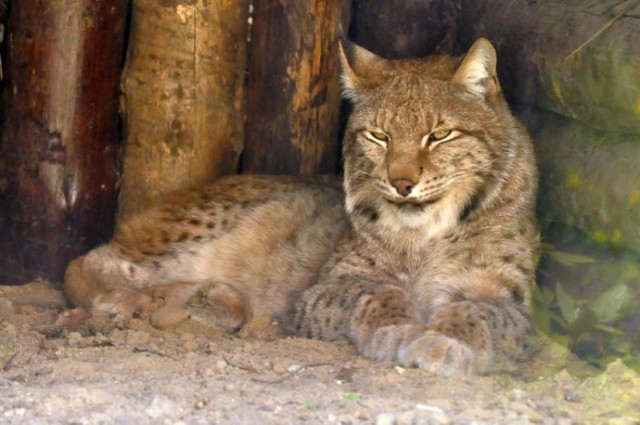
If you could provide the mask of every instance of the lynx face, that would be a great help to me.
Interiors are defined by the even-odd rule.
[[[378,216],[380,224],[391,229],[428,229],[428,234],[434,236],[450,230],[474,203],[487,200],[499,184],[499,176],[510,166],[507,152],[510,148],[500,118],[505,111],[496,79],[493,49],[487,41],[468,54],[459,67],[456,59],[445,57],[411,61],[387,61],[356,47],[344,81],[346,90],[354,102],[354,110],[349,123],[344,149],[347,197],[347,207],[350,213],[362,208]]]

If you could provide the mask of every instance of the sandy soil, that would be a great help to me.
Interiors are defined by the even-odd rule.
[[[66,305],[61,293],[46,282],[40,281],[20,287],[0,286],[0,423],[17,424],[140,424],[144,423],[165,424],[400,424],[640,424],[640,376],[620,363],[614,363],[604,372],[593,370],[559,347],[541,339],[535,357],[516,374],[496,374],[482,377],[438,378],[419,370],[401,368],[389,363],[375,363],[362,358],[348,344],[279,337],[276,327],[267,319],[256,319],[235,336],[208,328],[190,319],[173,331],[158,331],[141,319],[119,321],[100,316],[91,318],[76,331],[63,330],[53,324]]]

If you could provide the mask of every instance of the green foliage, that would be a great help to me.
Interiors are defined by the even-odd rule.
[[[11,356],[13,352],[12,348],[8,343],[4,342],[0,342],[0,358],[4,361],[8,360],[10,356]]]
[[[576,320],[580,312],[580,308],[576,306],[576,301],[565,291],[560,283],[556,283],[555,292],[556,300],[564,322],[565,328],[572,325]]]
[[[533,292],[532,320],[535,327],[556,342],[576,352],[592,364],[602,367],[619,358],[627,365],[640,371],[640,347],[635,347],[627,340],[625,331],[619,327],[617,321],[622,319],[631,299],[629,286],[622,284],[616,285],[593,297],[593,300],[579,298],[570,294],[561,283],[557,281],[554,290],[547,287],[537,288]]]
[[[589,309],[595,314],[597,323],[609,323],[613,322],[620,317],[623,310],[628,300],[629,290],[628,286],[621,284],[611,288],[601,294],[589,305]]]
[[[339,403],[340,407],[345,407],[348,403],[350,401],[358,402],[362,399],[361,395],[357,393],[349,393],[342,395],[339,400]]]
[[[541,266],[538,272],[540,287],[535,289],[532,295],[532,320],[535,327],[555,341],[565,346],[584,359],[597,366],[604,367],[613,360],[621,359],[628,366],[640,371],[640,309],[636,301],[640,295],[640,252],[597,244],[589,236],[575,228],[557,223],[547,222],[544,227]]]

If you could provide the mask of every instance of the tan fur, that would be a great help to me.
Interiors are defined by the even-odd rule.
[[[441,375],[490,371],[523,357],[529,324],[528,307],[537,259],[538,239],[534,210],[537,176],[530,138],[508,110],[496,76],[496,53],[490,42],[480,38],[463,58],[436,57],[414,60],[387,61],[352,45],[342,55],[344,92],[354,103],[344,142],[346,205],[354,230],[341,241],[329,262],[322,270],[318,285],[305,293],[293,311],[292,330],[304,336],[327,339],[347,337],[367,356],[420,367]]]
[[[293,298],[314,281],[318,271],[331,253],[347,222],[342,206],[342,192],[337,184],[301,180],[287,177],[235,176],[218,181],[212,186],[172,195],[154,208],[121,224],[116,231],[113,241],[71,262],[66,274],[64,288],[68,297],[75,305],[124,315],[153,310],[152,323],[166,327],[185,318],[183,307],[191,296],[200,293],[221,325],[227,328],[236,328],[253,315],[270,315],[281,317],[289,307]]]
[[[292,334],[329,340],[348,338],[364,356],[420,367],[441,375],[489,371],[523,357],[529,324],[528,309],[539,243],[533,210],[537,178],[530,140],[503,100],[496,74],[496,53],[490,42],[481,38],[462,59],[442,56],[415,60],[387,61],[353,44],[342,52],[344,93],[354,105],[344,140],[346,221],[341,191],[329,184],[282,177],[237,176],[220,180],[212,186],[178,195],[159,206],[121,225],[112,242],[70,263],[64,287],[71,301],[80,306],[124,314],[150,310],[152,323],[164,328],[186,318],[185,302],[198,293],[207,302],[218,323],[233,330],[252,316],[274,315]]]

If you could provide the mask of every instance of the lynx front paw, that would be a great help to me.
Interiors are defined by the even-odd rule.
[[[417,367],[441,376],[449,376],[459,374],[472,374],[475,356],[472,350],[465,344],[442,334],[428,330],[425,325],[417,324],[405,324],[386,326],[376,329],[367,343],[360,347],[363,355],[379,360],[394,360],[407,367]]]
[[[153,302],[150,296],[134,290],[126,289],[115,289],[103,294],[98,295],[95,299],[92,306],[93,310],[97,310],[105,312],[109,314],[118,315],[125,317],[130,317],[137,313],[145,317],[157,308],[157,304]]]
[[[472,350],[465,344],[447,336],[431,331],[427,331],[421,336],[407,343],[401,345],[398,350],[397,359],[402,366],[418,367],[440,376],[449,376],[461,374],[467,375],[473,372],[473,367],[475,356]]]

